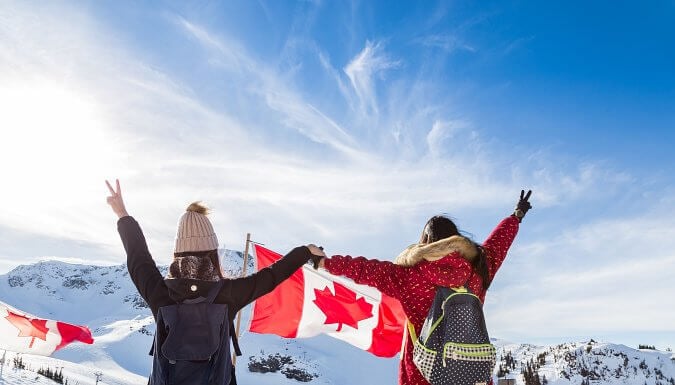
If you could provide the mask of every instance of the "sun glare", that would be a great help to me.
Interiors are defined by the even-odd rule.
[[[34,186],[36,182],[72,181],[95,174],[99,175],[107,169],[106,165],[109,161],[110,148],[105,139],[105,124],[94,101],[67,88],[50,85],[41,84],[9,87],[0,89],[0,105],[4,110],[0,117],[0,125],[2,132],[0,143],[0,157],[4,176],[15,182],[21,183],[23,187]]]

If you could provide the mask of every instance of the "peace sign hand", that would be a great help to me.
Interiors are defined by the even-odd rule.
[[[129,215],[126,210],[121,193],[120,183],[118,179],[116,179],[116,189],[113,189],[111,185],[107,180],[105,181],[111,195],[106,198],[107,203],[109,204],[116,215],[120,218],[124,217]]]
[[[520,198],[514,211],[513,215],[519,219],[519,222],[521,222],[523,217],[524,217],[528,210],[532,208],[532,206],[529,201],[528,201],[531,195],[532,191],[529,189],[526,195],[524,190],[521,190]]]

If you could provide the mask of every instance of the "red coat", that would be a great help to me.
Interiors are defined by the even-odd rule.
[[[454,252],[434,262],[423,261],[414,266],[408,267],[400,266],[388,261],[370,260],[363,257],[334,256],[325,261],[325,267],[331,274],[344,276],[353,279],[356,283],[372,286],[384,293],[399,300],[408,318],[418,333],[421,329],[428,312],[432,304],[437,286],[455,287],[463,285],[470,276],[472,269],[470,263],[460,256],[459,252]],[[488,260],[490,280],[492,279],[504,260],[519,228],[519,220],[511,215],[500,222],[483,244]],[[412,341],[408,334],[404,347],[404,354],[399,371],[399,385],[429,385],[418,370],[412,360]],[[482,286],[481,277],[474,273],[469,282],[470,289],[484,302],[486,292]]]

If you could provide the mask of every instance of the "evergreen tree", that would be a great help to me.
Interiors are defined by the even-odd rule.
[[[21,356],[18,355],[14,357],[13,362],[15,368],[20,369],[24,369],[26,368]]]
[[[509,373],[509,371],[508,369],[503,366],[505,365],[500,364],[497,373],[497,377],[501,378],[507,376],[505,375]]]

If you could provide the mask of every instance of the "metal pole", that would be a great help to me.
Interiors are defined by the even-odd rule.
[[[247,232],[244,255],[243,266],[241,277],[245,277],[247,272],[248,259],[249,251],[249,247],[251,234]],[[242,313],[240,309],[237,315],[236,330],[236,335],[238,339],[240,334],[241,315]],[[237,356],[234,353],[232,360],[233,367],[236,364]]]
[[[94,374],[96,377],[96,385],[98,385],[99,381],[101,381],[102,377],[103,377],[103,373],[99,371],[95,372]]]

